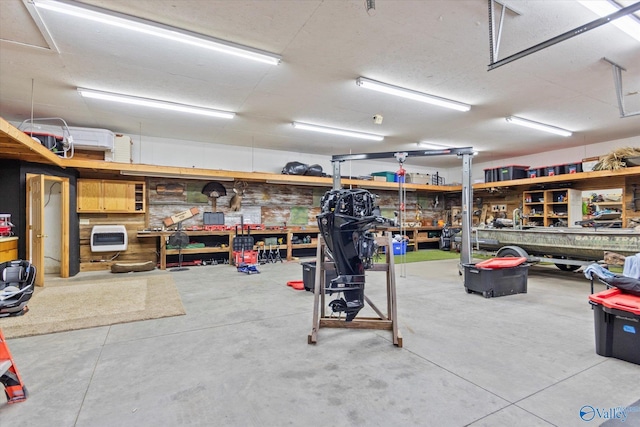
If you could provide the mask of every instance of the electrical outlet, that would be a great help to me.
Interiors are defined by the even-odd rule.
[[[502,212],[506,212],[507,210],[507,206],[505,205],[499,205],[499,211]]]
[[[491,205],[491,211],[494,212],[499,212],[499,205]]]

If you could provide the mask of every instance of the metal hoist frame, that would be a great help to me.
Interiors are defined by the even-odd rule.
[[[461,265],[471,263],[471,221],[473,193],[471,178],[472,158],[474,154],[473,147],[465,147],[463,148],[449,148],[437,150],[416,150],[405,152],[390,152],[336,155],[332,156],[333,176],[333,189],[337,190],[341,189],[341,182],[340,163],[349,160],[371,160],[395,157],[399,162],[402,157],[402,164],[407,157],[418,157],[448,155],[456,155],[462,158],[462,233],[460,253],[460,261]],[[403,193],[404,183],[400,183],[399,188],[399,193]],[[401,218],[399,211],[399,218]]]
[[[495,63],[498,59],[499,50],[504,20],[507,9],[517,15],[521,14],[504,3],[496,0],[490,0],[488,5],[489,9],[488,13],[489,19],[490,57],[491,64]],[[498,28],[496,33],[494,14],[494,3],[498,3],[501,7],[500,17],[498,23]]]
[[[490,63],[488,67],[489,71],[546,48],[601,26],[607,24],[616,19],[632,14],[640,9],[640,2],[631,5],[620,9],[612,14],[600,18],[578,27],[552,38],[500,60],[497,59],[505,11],[507,9],[519,15],[513,8],[498,0],[488,0],[488,6],[490,46]],[[501,16],[497,33],[497,37],[494,37],[495,32],[494,7],[495,2],[502,6]]]
[[[640,115],[640,111],[625,113],[624,99],[622,77],[622,71],[627,71],[626,69],[610,60],[606,58],[601,58],[612,66],[615,89],[621,118],[632,117],[630,116]]]

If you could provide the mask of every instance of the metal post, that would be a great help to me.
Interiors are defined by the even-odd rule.
[[[333,190],[337,190],[341,189],[341,176],[340,165],[340,161],[332,160],[333,174]]]
[[[614,82],[617,100],[620,114],[620,118],[624,118],[637,115],[640,115],[640,111],[636,112],[628,113],[625,110],[622,77],[622,71],[627,71],[626,69],[605,57],[602,59],[612,65]]]
[[[460,259],[461,264],[467,264],[471,263],[471,227],[473,191],[471,180],[471,176],[472,154],[462,154],[462,199],[462,233]]]
[[[490,63],[488,69],[490,71],[531,54],[581,34],[609,23],[614,20],[627,15],[631,15],[640,10],[640,1],[620,9],[607,16],[600,18],[578,27],[531,47],[511,55],[501,60]],[[490,45],[490,56],[493,56],[492,47]],[[492,19],[491,14],[488,18]]]

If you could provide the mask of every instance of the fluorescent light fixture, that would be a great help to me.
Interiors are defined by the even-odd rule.
[[[603,17],[607,16],[620,10],[620,6],[610,1],[604,0],[578,0],[579,3],[598,15],[598,16]],[[630,14],[611,21],[611,23],[632,37],[639,41],[640,41],[640,22],[632,17]]]
[[[356,84],[361,87],[401,97],[426,103],[460,111],[469,111],[471,107],[470,105],[452,100],[399,87],[362,77],[356,78]]]
[[[509,116],[505,118],[507,122],[547,132],[566,137],[571,136],[573,132],[560,128],[556,127],[533,121],[521,118],[514,116]]]
[[[439,144],[426,141],[421,141],[416,144],[420,147],[425,148],[441,149],[448,148],[453,148],[452,146]]]
[[[359,132],[328,127],[309,124],[297,122],[292,122],[292,126],[297,129],[306,130],[337,135],[370,140],[377,141],[381,141],[385,138],[380,135]]]
[[[231,112],[181,104],[164,101],[112,93],[82,88],[77,88],[78,92],[84,97],[141,106],[168,110],[193,114],[203,115],[212,117],[230,119],[234,117],[235,113]]]
[[[125,170],[121,170],[120,174],[124,176],[156,177],[159,178],[172,178],[191,179],[229,182],[234,181],[234,178],[223,177],[203,175],[191,175],[187,173],[155,172],[150,172],[134,170],[129,171]]]
[[[238,44],[148,20],[73,1],[67,0],[33,0],[33,4],[38,8],[52,11],[130,30],[162,38],[240,57],[273,65],[278,65],[281,60],[281,56],[265,51]]]

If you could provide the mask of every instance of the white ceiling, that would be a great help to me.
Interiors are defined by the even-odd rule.
[[[0,0],[0,116],[16,122],[29,118],[33,102],[33,117],[62,117],[72,126],[105,128],[120,133],[171,138],[326,155],[418,149],[417,140],[455,147],[472,146],[481,152],[473,162],[484,162],[640,135],[640,115],[620,119],[611,66],[601,59],[605,57],[625,67],[623,82],[627,111],[640,111],[640,42],[609,24],[550,47],[489,72],[488,6],[486,0],[375,0],[375,13],[367,14],[364,0],[283,0],[279,1],[203,0],[85,0],[86,3],[276,53],[284,59],[276,67],[200,50],[45,10],[40,12],[60,52],[51,50],[22,0]],[[499,57],[503,58],[598,18],[574,0],[508,1],[521,14],[506,13]],[[238,112],[233,120],[224,120],[84,99],[76,91],[77,86]],[[360,76],[472,104],[470,113],[448,110],[359,88],[354,81]],[[384,142],[363,141],[293,129],[292,120],[385,135]],[[515,115],[571,130],[575,135],[565,138],[508,124],[503,117]],[[383,124],[377,126],[372,119],[376,113],[384,116]],[[422,159],[425,166],[433,159]]]

